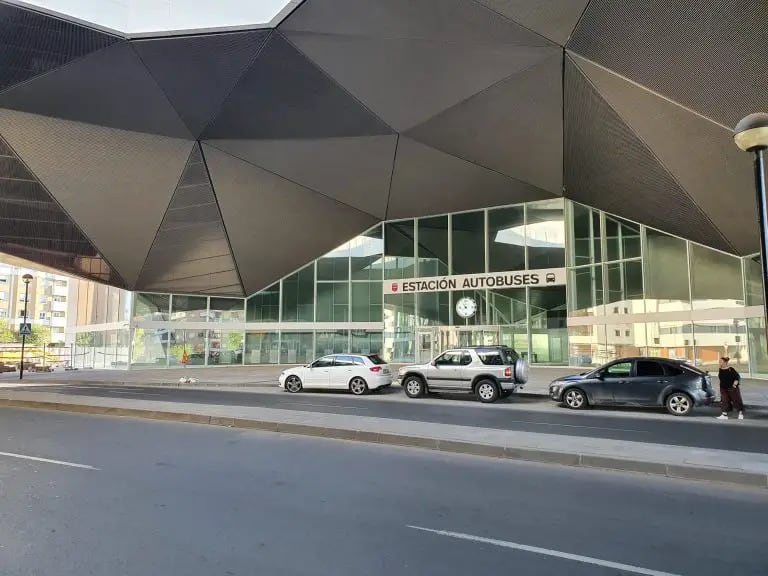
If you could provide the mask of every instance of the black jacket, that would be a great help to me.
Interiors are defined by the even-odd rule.
[[[729,368],[719,370],[718,376],[721,388],[728,388],[732,387],[735,381],[740,381],[741,379],[739,373],[732,367],[727,367]]]

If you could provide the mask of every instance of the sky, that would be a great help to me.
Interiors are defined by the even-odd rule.
[[[158,32],[165,31],[267,24],[287,5],[297,3],[292,0],[23,0],[23,3],[39,7],[125,33]]]

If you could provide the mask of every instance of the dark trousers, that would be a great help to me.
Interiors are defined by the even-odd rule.
[[[721,408],[723,413],[730,412],[732,408],[738,411],[743,411],[744,408],[740,391],[740,386],[735,387],[720,388],[721,398]]]

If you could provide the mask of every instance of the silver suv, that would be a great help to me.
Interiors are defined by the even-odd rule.
[[[432,391],[475,393],[481,402],[488,403],[494,402],[500,397],[507,397],[525,384],[528,379],[528,363],[514,349],[504,346],[486,346],[482,347],[470,347],[447,350],[428,364],[405,366],[399,369],[398,378],[407,396],[411,398],[420,397]]]

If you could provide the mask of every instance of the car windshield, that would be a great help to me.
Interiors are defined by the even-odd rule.
[[[373,364],[378,365],[383,365],[387,363],[386,361],[381,358],[378,354],[372,354],[367,356],[368,358]]]

